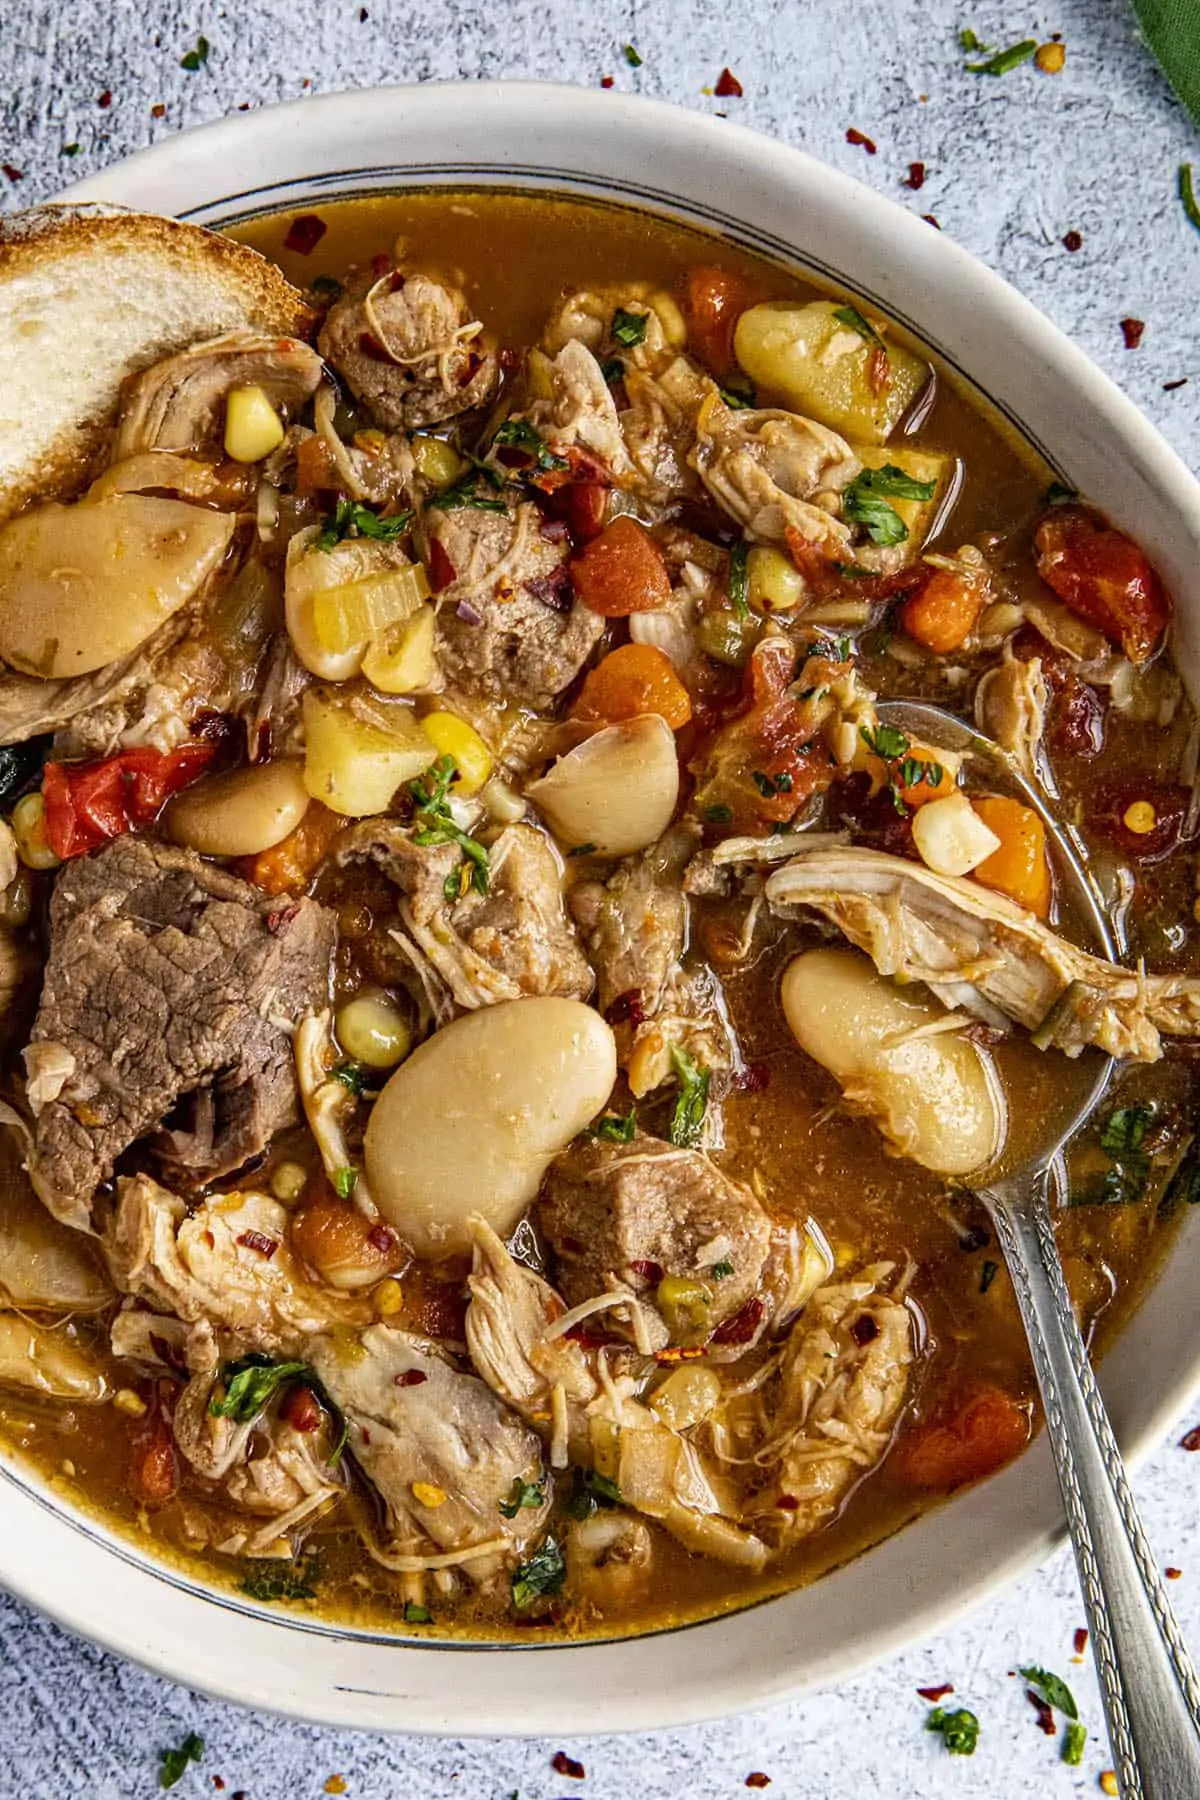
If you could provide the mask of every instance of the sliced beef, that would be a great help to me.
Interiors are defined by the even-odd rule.
[[[657,1012],[669,982],[684,953],[687,928],[687,905],[682,888],[682,873],[697,846],[699,834],[685,826],[673,828],[640,855],[624,859],[606,881],[581,881],[571,893],[570,906],[598,981],[597,1007],[607,1015],[615,1000],[625,996],[635,999],[641,1016],[648,1017]]]
[[[555,1282],[571,1306],[606,1290],[610,1276],[644,1294],[652,1303],[663,1276],[695,1277],[710,1296],[682,1331],[678,1308],[661,1309],[673,1337],[701,1340],[737,1313],[759,1292],[772,1243],[772,1222],[749,1188],[728,1178],[700,1151],[683,1149],[641,1133],[626,1145],[599,1139],[580,1141],[552,1164],[536,1208],[535,1219],[553,1251]]]
[[[404,275],[396,271],[379,278],[370,270],[353,280],[328,314],[318,339],[319,349],[382,426],[409,429],[441,422],[486,402],[495,388],[499,370],[495,353],[473,321],[463,293],[420,273]]]
[[[398,928],[405,931],[461,1006],[473,1007],[531,995],[551,994],[583,999],[590,993],[594,980],[564,911],[558,860],[548,841],[531,826],[514,825],[501,832],[489,850],[489,892],[483,896],[472,887],[454,899],[447,898],[447,884],[463,861],[456,844],[418,845],[406,829],[390,821],[374,821],[356,828],[344,839],[337,859],[343,864],[367,858],[377,864],[400,891]]]
[[[439,665],[450,684],[467,692],[507,704],[518,700],[544,711],[578,674],[604,631],[605,620],[575,599],[567,566],[568,544],[543,536],[541,515],[534,504],[522,501],[501,514],[472,508],[430,509],[425,516],[430,538],[446,565],[446,579],[438,598]]]
[[[50,907],[50,948],[32,1046],[55,1046],[61,1079],[30,1094],[36,1125],[30,1174],[49,1207],[75,1224],[126,1148],[153,1135],[162,1162],[179,1172],[208,1179],[231,1172],[264,1149],[274,1134],[298,1119],[290,1030],[301,1014],[326,1002],[335,937],[334,916],[312,901],[276,902],[190,852],[141,838],[126,838],[62,868]]]

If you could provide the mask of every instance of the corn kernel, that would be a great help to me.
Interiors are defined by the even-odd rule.
[[[283,423],[263,388],[255,385],[233,388],[227,397],[224,439],[225,452],[233,460],[246,465],[259,461],[279,447],[284,437]]]
[[[70,1458],[64,1458],[60,1466],[62,1475],[69,1479],[73,1479],[77,1474],[76,1466]]]
[[[1157,823],[1157,815],[1153,806],[1149,801],[1142,800],[1133,802],[1123,814],[1123,823],[1128,830],[1138,835],[1145,835],[1153,831]]]
[[[1101,1790],[1105,1795],[1114,1797],[1119,1795],[1119,1788],[1114,1770],[1104,1770],[1099,1777],[1099,1785]]]
[[[127,1388],[122,1388],[117,1390],[113,1397],[113,1404],[116,1409],[131,1417],[141,1417],[147,1412],[147,1404],[134,1390]]]
[[[412,1494],[419,1504],[428,1508],[437,1508],[444,1504],[448,1496],[444,1490],[432,1484],[420,1481],[412,1483]]]
[[[298,1200],[307,1185],[308,1175],[304,1165],[289,1159],[278,1164],[271,1174],[270,1181],[271,1192],[276,1199],[285,1204]]]
[[[758,545],[748,551],[746,566],[748,601],[754,611],[764,615],[793,610],[802,605],[807,595],[807,585],[804,578],[787,557],[777,549]]]
[[[19,858],[29,869],[48,870],[57,867],[60,860],[50,847],[46,838],[45,803],[40,791],[25,795],[17,804],[10,818]]]
[[[381,1317],[391,1317],[400,1313],[403,1308],[404,1301],[403,1290],[399,1281],[392,1277],[387,1277],[379,1283],[374,1292],[374,1297],[377,1311]]]
[[[425,479],[439,489],[451,484],[464,472],[466,464],[450,444],[432,435],[418,434],[412,439],[412,453],[418,473]]]
[[[492,756],[483,740],[470,724],[449,712],[435,712],[424,717],[421,722],[425,732],[440,755],[449,755],[458,767],[459,779],[455,786],[455,793],[468,796],[476,793],[488,782],[492,769]]]
[[[1058,42],[1047,42],[1039,47],[1035,56],[1036,66],[1042,73],[1057,74],[1061,72],[1065,64],[1066,56],[1066,46]]]

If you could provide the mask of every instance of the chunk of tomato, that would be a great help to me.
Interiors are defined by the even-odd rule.
[[[1171,602],[1147,557],[1129,537],[1109,525],[1082,507],[1058,507],[1043,519],[1035,537],[1039,574],[1070,610],[1118,644],[1134,664],[1142,664],[1154,653],[1172,616]]]
[[[900,1437],[887,1463],[889,1473],[907,1486],[945,1493],[993,1473],[1017,1456],[1029,1440],[1031,1429],[1030,1407],[996,1385],[975,1388],[929,1419],[920,1423]]]
[[[646,528],[628,514],[621,514],[585,547],[570,563],[571,576],[579,599],[594,611],[606,617],[623,617],[636,612],[653,610],[662,606],[670,599],[671,581],[663,553]]]
[[[689,271],[686,281],[684,307],[689,349],[713,374],[726,376],[735,367],[734,334],[738,317],[752,302],[748,286],[742,277],[716,266],[702,266]]]

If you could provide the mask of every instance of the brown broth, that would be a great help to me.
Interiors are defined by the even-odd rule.
[[[881,1257],[916,1266],[914,1292],[935,1351],[925,1359],[915,1401],[917,1416],[931,1417],[967,1384],[992,1381],[1036,1410],[1034,1381],[1012,1290],[981,1207],[930,1174],[884,1155],[874,1133],[839,1110],[836,1085],[797,1051],[776,998],[781,966],[803,935],[769,923],[761,929],[753,964],[727,981],[729,1003],[747,1059],[768,1071],[766,1089],[725,1103],[726,1143],[717,1160],[753,1184],[777,1215],[818,1220],[844,1270]],[[638,279],[674,288],[690,267],[715,260],[743,275],[760,298],[812,297],[814,284],[701,234],[622,208],[505,193],[420,193],[322,206],[327,233],[307,258],[283,248],[290,215],[243,223],[234,234],[268,254],[301,286],[402,243],[404,259],[458,281],[503,343],[519,346],[536,338],[556,298],[581,286]],[[632,1619],[567,1612],[558,1629],[580,1634],[649,1629],[729,1610],[809,1580],[889,1536],[934,1500],[896,1481],[886,1465],[850,1497],[838,1521],[753,1578],[691,1555],[664,1534],[657,1536],[654,1594]],[[141,1546],[183,1566],[196,1578],[237,1588],[244,1572],[233,1559],[190,1552],[183,1504],[138,1516],[124,1486],[131,1422],[109,1408],[58,1410],[0,1396],[0,1431],[67,1500],[114,1522]],[[959,456],[964,480],[943,547],[995,532],[1016,581],[1032,581],[1029,534],[1048,471],[942,370],[935,398],[912,441]],[[1151,1282],[1171,1232],[1153,1196],[1140,1204],[1077,1207],[1061,1219],[1058,1237],[1085,1329],[1102,1351]],[[344,1507],[333,1524],[317,1525],[307,1543],[321,1560],[320,1602],[303,1603],[327,1618],[388,1631],[404,1630],[399,1582],[365,1558]],[[1192,877],[1188,860],[1178,855],[1146,880],[1133,919],[1134,946],[1172,968],[1200,968],[1192,943]],[[1157,777],[1174,768],[1191,720],[1165,729],[1110,723],[1109,747],[1098,763],[1060,767],[1066,814],[1078,817],[1091,783],[1107,770]],[[1163,1109],[1185,1113],[1195,1104],[1193,1063],[1174,1058],[1123,1077],[1122,1097],[1152,1096]],[[886,694],[946,694],[944,686],[899,665],[876,633],[863,663],[866,679]],[[1012,1040],[998,1054],[1016,1114],[1052,1071],[1029,1043]],[[438,1630],[463,1634],[538,1636],[469,1601],[436,1620]],[[697,908],[697,938],[718,911],[719,903]]]

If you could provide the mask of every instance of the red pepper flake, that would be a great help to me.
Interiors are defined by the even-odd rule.
[[[752,1788],[760,1789],[771,1785],[771,1777],[760,1771],[752,1771],[745,1779],[745,1786]]]
[[[579,1761],[569,1756],[564,1751],[557,1751],[551,1759],[551,1765],[558,1774],[574,1779],[581,1780],[586,1778],[585,1766]]]
[[[455,581],[457,577],[455,568],[441,542],[435,538],[430,543],[429,564],[430,583],[433,593],[439,593]]]
[[[1188,377],[1174,379],[1162,384],[1162,391],[1169,392],[1177,390],[1188,383]]]
[[[403,1388],[414,1387],[424,1384],[428,1378],[426,1373],[417,1369],[410,1369],[394,1376],[394,1385]]]
[[[215,1789],[219,1791],[223,1791],[227,1785],[224,1777],[216,1773],[212,1777],[212,1784]]]
[[[293,219],[284,240],[284,248],[298,254],[309,255],[327,232],[327,225],[316,213],[301,214]]]
[[[871,349],[868,359],[867,378],[872,394],[878,397],[882,396],[890,386],[891,380],[890,361],[887,349],[877,345]]]
[[[1076,1628],[1073,1637],[1073,1647],[1076,1655],[1082,1656],[1086,1650],[1089,1639],[1089,1633],[1087,1628]]]
[[[1180,1579],[1182,1575],[1182,1570],[1173,1566],[1167,1566],[1164,1570],[1165,1578],[1172,1581]]]
[[[102,109],[110,108],[113,97],[111,90],[105,89],[99,96],[97,102],[98,107]]]
[[[784,1493],[776,1498],[775,1505],[777,1509],[788,1513],[797,1511],[799,1507],[799,1501],[796,1496]]]
[[[731,97],[743,97],[744,90],[742,85],[727,66],[721,72],[714,86],[713,92],[716,97],[726,98]]]
[[[0,167],[2,166],[3,172],[9,181],[15,183],[23,179],[23,171],[8,163],[3,163]]]
[[[369,17],[369,13],[367,7],[360,7],[359,12],[359,22],[366,22]]]
[[[641,989],[630,989],[620,994],[611,1002],[604,1015],[607,1023],[611,1025],[627,1022],[635,1028],[643,1023],[646,1017],[642,1001]]]
[[[754,1337],[765,1312],[765,1303],[759,1296],[751,1296],[739,1311],[723,1322],[713,1334],[712,1343],[724,1345],[747,1343]]]
[[[664,1274],[663,1266],[656,1261],[648,1259],[635,1259],[628,1265],[631,1271],[650,1284],[656,1286],[662,1281]]]
[[[942,229],[939,222],[935,216],[930,214],[920,215],[924,221],[940,231]]]
[[[916,1690],[919,1696],[931,1704],[936,1704],[955,1691],[953,1684],[948,1682],[939,1685],[919,1688]]]
[[[914,191],[918,191],[923,187],[926,177],[926,164],[922,161],[912,161],[909,165],[909,173],[901,184]]]
[[[254,1250],[268,1260],[273,1257],[279,1246],[279,1241],[255,1230],[247,1230],[235,1239],[238,1245]]]
[[[1040,1729],[1047,1735],[1052,1736],[1056,1735],[1056,1727],[1052,1710],[1048,1703],[1031,1689],[1025,1689],[1026,1697],[1037,1714],[1037,1722]]]
[[[614,87],[614,77],[611,75],[603,75],[600,80],[600,85],[602,89],[609,90]]]
[[[853,126],[846,130],[845,136],[847,144],[863,147],[867,154],[873,156],[877,153],[877,145],[871,138]]]
[[[1136,349],[1140,345],[1145,329],[1145,322],[1133,317],[1126,317],[1119,321],[1126,350]]]
[[[159,120],[165,117],[167,109],[164,103],[156,103],[150,109],[152,118]]]
[[[1076,252],[1082,248],[1083,241],[1082,234],[1077,230],[1071,228],[1063,237],[1061,241],[1065,249],[1070,252]]]
[[[733,1082],[734,1091],[741,1093],[754,1093],[763,1091],[769,1086],[771,1078],[771,1068],[767,1062],[760,1060],[748,1064]]]
[[[1189,1452],[1200,1451],[1200,1424],[1187,1432],[1179,1441],[1180,1447]]]
[[[367,1242],[382,1253],[388,1253],[394,1248],[397,1241],[397,1234],[392,1228],[383,1222],[379,1222],[372,1229],[368,1235]]]
[[[298,903],[292,903],[275,909],[269,912],[266,918],[266,924],[269,932],[273,935],[280,935],[294,920],[298,915],[300,909]]]

